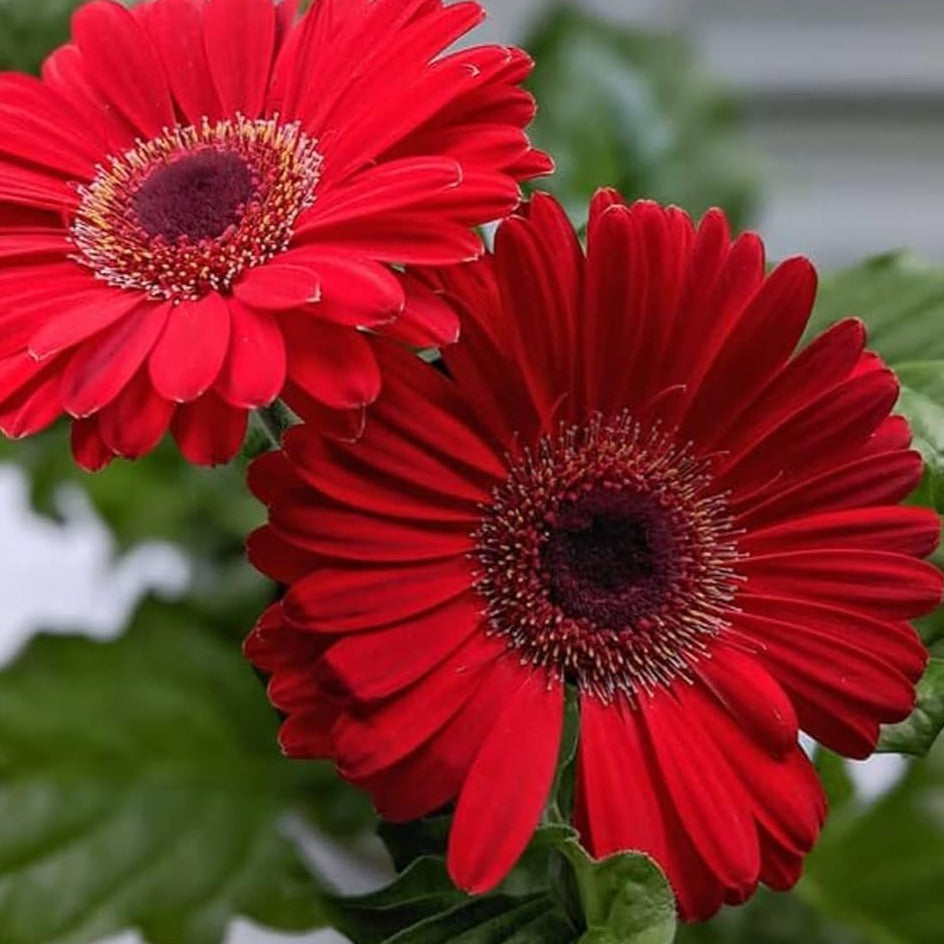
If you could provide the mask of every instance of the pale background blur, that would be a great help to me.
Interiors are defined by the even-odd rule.
[[[757,226],[764,235],[772,259],[801,251],[827,269],[894,247],[911,247],[939,261],[944,255],[944,0],[583,0],[586,8],[624,22],[677,29],[690,38],[712,71],[742,98],[747,114],[748,156],[761,164],[763,199]],[[41,521],[27,511],[23,478],[8,467],[0,470],[0,600],[4,601],[5,620],[0,630],[0,659],[10,658],[37,622],[74,631],[80,613],[82,628],[99,636],[117,633],[143,584],[172,593],[186,584],[186,563],[171,548],[143,548],[114,565],[110,537],[88,508],[77,500],[64,527]],[[484,0],[493,18],[479,34],[480,41],[521,41],[530,23],[550,6],[549,0]],[[242,923],[234,927],[229,944],[323,944],[340,939],[330,933],[292,937],[266,934]],[[872,790],[895,773],[895,759],[886,759],[865,778]],[[128,934],[108,944],[133,944],[139,938]],[[56,595],[49,594],[50,570],[56,575]],[[358,883],[349,874],[342,884]]]

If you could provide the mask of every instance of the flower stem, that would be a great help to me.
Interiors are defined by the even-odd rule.
[[[276,400],[270,406],[258,409],[255,413],[260,427],[277,450],[281,448],[282,438],[286,430],[300,422],[299,418],[280,400]]]

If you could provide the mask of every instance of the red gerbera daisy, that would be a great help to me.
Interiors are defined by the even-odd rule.
[[[273,674],[271,699],[289,714],[281,737],[289,755],[334,754],[344,775],[369,790],[384,817],[406,821],[457,799],[447,862],[458,885],[476,892],[496,886],[525,847],[547,802],[560,744],[565,685],[578,691],[581,715],[574,822],[593,854],[645,850],[667,871],[687,919],[705,919],[724,902],[741,902],[762,882],[781,890],[793,885],[822,824],[823,792],[798,742],[798,728],[844,755],[861,758],[873,751],[880,725],[908,715],[927,654],[908,620],[940,602],[942,576],[923,558],[937,545],[939,521],[931,511],[899,506],[922,474],[906,422],[890,414],[898,394],[895,377],[865,346],[861,322],[844,320],[794,355],[812,306],[817,278],[808,260],[794,257],[766,276],[762,242],[752,233],[731,241],[723,214],[713,210],[696,229],[685,212],[601,194],[592,206],[586,256],[559,205],[543,196],[500,228],[494,258],[424,277],[463,317],[463,340],[445,353],[446,376],[391,345],[377,344],[388,382],[359,445],[333,444],[304,426],[289,431],[283,451],[254,465],[252,487],[270,507],[270,523],[250,540],[253,562],[290,588],[247,643],[250,657]]]
[[[231,459],[243,441],[247,412],[283,395],[309,416],[333,409],[361,409],[381,387],[378,365],[359,327],[368,327],[417,345],[451,343],[457,332],[456,316],[416,280],[399,281],[385,264],[446,264],[477,256],[481,243],[471,227],[506,214],[519,202],[518,181],[549,171],[549,160],[531,148],[523,129],[533,115],[533,99],[518,86],[532,65],[520,50],[489,46],[442,54],[484,15],[474,1],[445,6],[440,0],[319,0],[295,23],[298,0],[151,0],[129,10],[113,0],[96,0],[77,10],[72,41],[47,59],[41,80],[17,74],[0,75],[0,427],[10,436],[32,435],[64,412],[74,418],[74,453],[83,467],[98,468],[116,454],[133,458],[150,451],[170,426],[183,453],[193,462],[214,463]]]

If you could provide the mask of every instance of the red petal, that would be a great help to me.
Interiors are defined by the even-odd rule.
[[[489,892],[510,872],[537,828],[551,787],[560,746],[563,718],[564,694],[560,684],[549,684],[544,672],[533,672],[508,700],[472,764],[460,794],[450,834],[447,862],[450,874],[458,886],[472,893]]]
[[[313,759],[329,759],[332,755],[330,730],[338,709],[329,702],[323,702],[314,707],[291,715],[284,723],[279,732],[279,744],[284,754],[290,758]]]
[[[253,119],[262,113],[274,51],[276,27],[275,7],[272,0],[212,0],[205,7],[206,49],[214,81],[224,113],[239,113]]]
[[[278,583],[291,584],[313,571],[321,563],[315,555],[293,544],[281,536],[273,528],[265,526],[251,533],[246,542],[247,552],[249,560],[258,570]]]
[[[183,456],[194,464],[207,465],[227,464],[239,452],[245,438],[248,416],[246,411],[233,407],[210,391],[196,401],[178,407],[172,423],[172,432]]]
[[[717,464],[715,485],[721,489],[732,487],[747,493],[795,470],[806,477],[840,461],[864,444],[890,412],[898,395],[897,381],[890,370],[846,380],[836,388],[823,390],[820,398],[798,411],[772,430],[746,446],[742,452],[728,451]]]
[[[100,334],[84,342],[73,354],[63,375],[62,396],[65,410],[75,417],[82,417],[90,415],[112,401],[131,379],[150,353],[166,322],[170,308],[170,304],[145,302],[134,311]]]
[[[315,236],[320,230],[368,217],[375,217],[404,210],[429,198],[431,194],[441,193],[459,187],[463,174],[461,166],[453,159],[446,157],[426,157],[389,161],[355,175],[350,183],[333,188],[318,199],[311,212],[305,215],[299,226],[301,236]]]
[[[113,401],[100,412],[100,428],[102,437],[113,453],[128,459],[137,459],[153,450],[167,431],[174,412],[174,405],[156,393],[152,386],[146,370],[142,368],[135,377]]]
[[[295,385],[318,402],[335,409],[353,409],[372,403],[378,396],[381,385],[381,377],[375,357],[365,337],[355,329],[322,322],[305,315],[284,318],[283,324],[288,345],[288,373]]]
[[[786,363],[799,341],[811,313],[817,285],[816,273],[808,259],[797,257],[782,263],[768,276],[735,323],[697,392],[679,435],[683,441],[696,435],[718,417],[725,417],[745,403],[752,401],[774,373]]]
[[[411,265],[447,265],[475,259],[482,255],[483,248],[480,236],[465,225],[453,223],[446,219],[431,219],[428,214],[417,214],[404,211],[397,213],[388,213],[378,217],[358,218],[345,223],[322,228],[317,231],[317,241],[312,241],[311,246],[321,251],[342,249],[378,261]]]
[[[251,309],[233,298],[229,304],[231,319],[231,333],[228,353],[214,389],[234,407],[251,409],[271,404],[280,394],[286,378],[286,350],[281,328],[273,315]]]
[[[91,283],[84,294],[63,302],[61,309],[47,317],[39,328],[30,336],[29,349],[32,355],[38,359],[45,359],[77,345],[104,330],[142,304],[143,296],[135,292],[104,290]]]
[[[796,747],[798,731],[797,719],[792,705],[780,686],[756,659],[724,646],[718,645],[713,648],[711,657],[700,662],[695,670],[700,678],[729,713],[734,722],[772,757],[781,758]]]
[[[746,509],[739,514],[737,523],[749,533],[770,523],[792,520],[795,516],[840,511],[846,509],[866,509],[871,506],[899,502],[912,493],[919,484],[923,470],[923,461],[918,453],[901,451],[866,456],[799,480],[788,488],[757,496],[765,500],[756,503],[746,502]]]
[[[395,765],[359,782],[373,796],[378,812],[386,819],[393,822],[407,822],[439,809],[457,796],[485,737],[494,725],[509,692],[520,678],[520,668],[509,660],[501,660],[485,674],[472,697],[460,711],[428,741]]]
[[[270,508],[270,523],[288,540],[327,558],[361,563],[394,564],[410,561],[429,561],[464,555],[471,551],[473,544],[465,527],[435,528],[416,523],[373,516],[337,505],[316,495],[304,493],[301,497],[294,495],[284,497]]]
[[[756,833],[743,789],[735,778],[726,760],[706,735],[697,713],[687,704],[690,700],[686,684],[674,685],[672,695],[660,692],[645,703],[642,712],[659,766],[680,821],[708,868],[726,888],[753,887],[758,882],[760,858]]]
[[[900,721],[910,712],[914,702],[913,679],[909,680],[899,669],[857,645],[852,634],[847,641],[828,633],[817,632],[816,626],[784,622],[744,612],[737,617],[737,630],[761,645],[756,658],[766,666],[792,698],[801,727],[831,748],[851,756],[865,757],[874,749],[879,724]],[[851,739],[841,732],[851,730],[857,732]]]
[[[781,369],[771,376],[766,387],[755,396],[723,414],[717,415],[712,423],[699,433],[699,442],[705,450],[717,443],[728,451],[742,449],[821,396],[823,391],[836,386],[846,379],[861,357],[865,342],[865,325],[854,319],[847,319],[836,324],[809,344]]]
[[[374,701],[390,697],[414,684],[429,672],[434,670],[475,632],[480,632],[482,601],[470,591],[436,609],[410,618],[401,624],[370,632],[360,632],[344,637],[329,648],[321,664],[346,691],[361,701]]]
[[[292,585],[283,601],[286,619],[313,632],[338,634],[363,632],[411,619],[467,591],[472,585],[471,565],[464,557],[397,568],[356,569],[320,567]]]
[[[925,558],[936,548],[940,538],[940,518],[928,509],[878,505],[867,508],[858,508],[793,518],[771,526],[750,531],[740,542],[740,547],[754,555],[775,554],[794,551],[825,549],[877,550]]]
[[[283,448],[295,464],[297,472],[316,490],[336,503],[364,512],[416,522],[427,522],[431,525],[461,525],[470,533],[475,530],[481,518],[481,509],[477,504],[443,492],[434,494],[417,487],[414,479],[399,477],[397,469],[392,470],[369,450],[376,438],[371,432],[354,444],[342,444],[317,435],[306,425],[289,430],[285,437]],[[377,468],[383,468],[384,476],[377,476]]]
[[[161,0],[161,2],[144,5],[136,10],[166,66],[167,75],[173,95],[190,124],[199,124],[204,117],[214,122],[223,115],[211,76],[204,31],[204,15],[207,5],[189,0]],[[228,40],[224,45],[232,47]]]
[[[89,77],[99,93],[109,101],[147,137],[153,137],[176,124],[169,88],[161,59],[149,37],[133,14],[120,4],[109,0],[94,0],[78,9],[72,18],[72,34],[83,55],[83,61]]]
[[[86,419],[76,420],[72,423],[71,436],[71,442],[72,452],[76,462],[81,468],[88,472],[99,472],[113,460],[114,456],[103,440],[99,430],[98,416]]]
[[[414,276],[407,274],[402,279],[405,296],[405,303],[397,318],[391,323],[380,328],[380,333],[403,343],[417,347],[438,347],[455,343],[459,339],[460,329],[459,317],[454,308],[440,295],[434,292]]]
[[[393,765],[423,744],[452,719],[474,695],[480,678],[504,652],[504,646],[476,634],[437,669],[397,696],[379,704],[359,707],[359,714],[343,714],[335,726],[333,733],[339,769],[346,779],[363,779]]]
[[[804,550],[744,558],[737,567],[748,580],[747,589],[752,593],[801,599],[863,611],[868,615],[893,619],[910,618],[930,612],[941,602],[942,574],[931,564],[893,553],[851,550]]]
[[[301,307],[317,300],[319,293],[319,277],[310,269],[297,265],[274,262],[249,270],[234,287],[234,294],[242,303],[252,308],[264,311],[285,311]]]
[[[7,391],[6,397],[0,404],[0,429],[7,437],[18,438],[35,434],[46,428],[62,415],[63,410],[60,393],[61,385],[61,365],[53,364],[41,371],[16,391]]]
[[[172,308],[163,333],[152,352],[149,362],[151,380],[157,392],[168,400],[182,403],[195,400],[209,389],[218,377],[229,346],[231,323],[229,305],[215,292],[198,301],[184,301]]]
[[[333,255],[320,251],[305,258],[320,279],[322,288],[322,299],[308,310],[314,316],[338,325],[354,327],[384,325],[400,313],[404,305],[404,290],[396,276],[388,268],[365,258],[339,253]]]

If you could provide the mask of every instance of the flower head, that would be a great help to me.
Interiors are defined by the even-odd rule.
[[[283,450],[255,463],[251,485],[269,507],[269,522],[249,543],[255,565],[290,587],[247,641],[249,657],[272,674],[271,699],[289,715],[281,738],[289,755],[334,755],[344,776],[368,789],[384,817],[404,821],[457,801],[447,861],[457,883],[473,892],[492,888],[506,875],[530,838],[548,800],[560,743],[566,686],[578,692],[580,713],[574,822],[594,855],[641,849],[666,869],[685,917],[697,920],[751,895],[760,881],[781,890],[794,884],[826,814],[822,789],[797,739],[800,728],[842,755],[864,757],[874,749],[880,725],[908,715],[927,654],[908,621],[941,601],[941,575],[925,558],[939,540],[936,514],[899,505],[918,482],[922,468],[905,421],[893,415],[897,380],[865,344],[862,323],[847,319],[796,352],[813,304],[817,278],[808,260],[794,257],[767,274],[762,245],[753,233],[731,240],[723,214],[714,210],[696,227],[685,213],[644,202],[629,206],[604,191],[591,208],[586,254],[558,204],[541,195],[500,228],[493,258],[420,276],[462,319],[463,339],[445,352],[442,373],[388,343],[376,344],[388,381],[358,446],[330,442],[308,427],[290,431]]]
[[[0,430],[17,437],[35,433],[64,413],[72,417],[76,459],[96,469],[116,454],[135,458],[151,450],[170,428],[187,458],[202,463],[227,461],[242,443],[248,411],[282,396],[302,414],[343,435],[358,431],[363,409],[380,390],[380,371],[361,328],[419,345],[449,344],[458,332],[455,313],[415,279],[399,280],[390,265],[461,262],[482,251],[473,227],[504,215],[519,202],[518,181],[547,172],[549,159],[531,148],[523,130],[534,112],[531,98],[518,86],[532,65],[521,51],[491,46],[445,52],[483,17],[477,3],[434,0],[318,0],[298,19],[296,0],[148,0],[129,9],[112,0],[92,0],[73,17],[73,41],[51,55],[40,79],[14,74],[0,76],[0,336]]]

